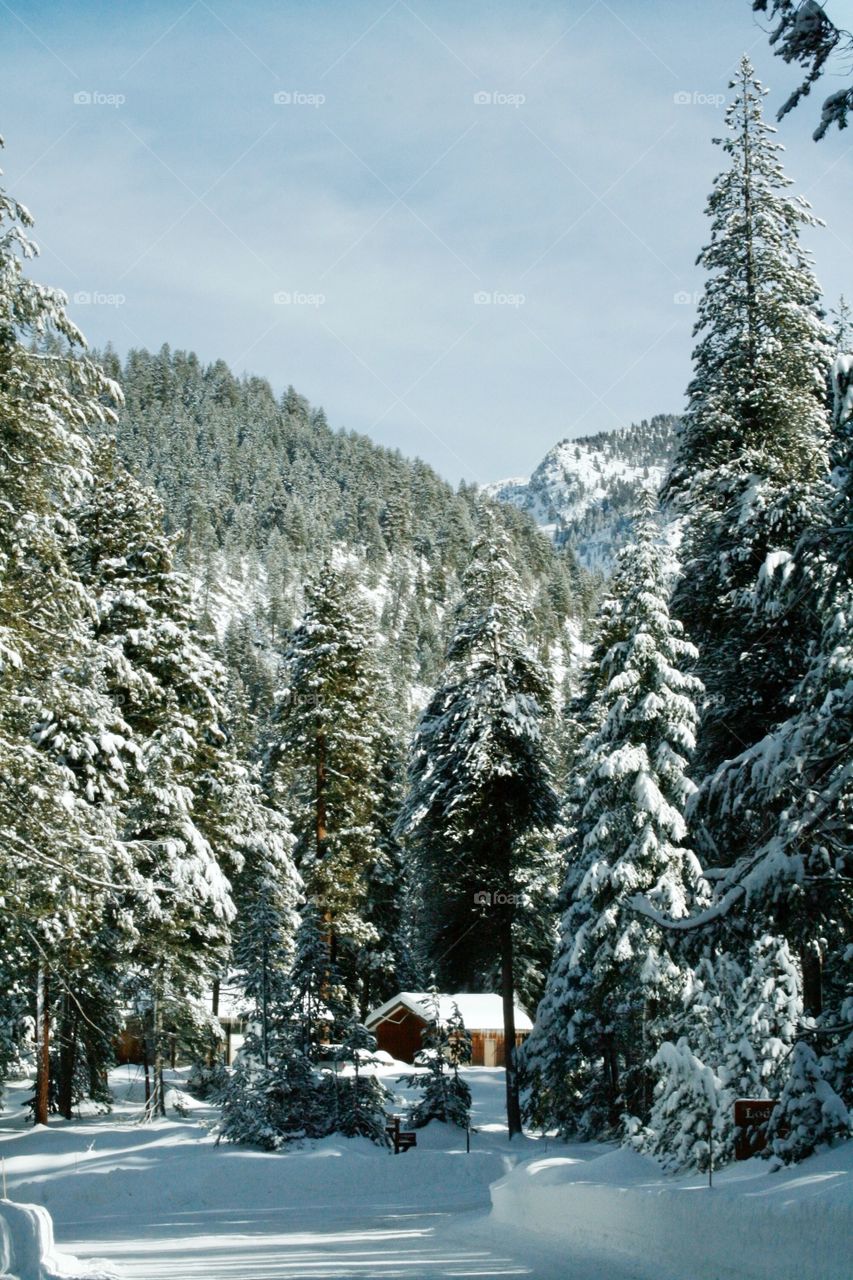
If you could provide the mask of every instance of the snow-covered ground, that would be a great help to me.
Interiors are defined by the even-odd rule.
[[[713,1273],[702,1269],[701,1249],[708,1232],[748,1228],[758,1248],[742,1247],[743,1269],[714,1271],[715,1280],[747,1280],[770,1273],[778,1280],[843,1280],[844,1213],[849,1214],[850,1159],[841,1152],[822,1156],[791,1174],[768,1175],[750,1165],[722,1175],[713,1193],[693,1182],[664,1179],[646,1162],[603,1147],[575,1146],[529,1137],[509,1143],[503,1121],[503,1073],[500,1069],[472,1068],[466,1073],[473,1091],[475,1132],[468,1156],[463,1132],[433,1125],[418,1134],[418,1149],[395,1157],[361,1140],[329,1139],[279,1154],[214,1145],[212,1110],[189,1099],[187,1115],[139,1126],[141,1085],[136,1068],[122,1068],[113,1074],[115,1112],[33,1130],[20,1115],[25,1086],[12,1087],[0,1120],[0,1147],[10,1200],[47,1206],[53,1218],[58,1249],[82,1258],[109,1258],[118,1275],[139,1280],[263,1280],[359,1277],[363,1280],[520,1276],[551,1280],[695,1280]],[[788,1244],[811,1216],[835,1245],[838,1271],[794,1268]],[[749,1269],[757,1252],[773,1271]],[[392,1086],[399,1067],[382,1069]],[[748,1214],[742,1211],[744,1188],[752,1199]],[[718,1207],[709,1219],[706,1207],[710,1195]]]
[[[707,1177],[663,1177],[656,1162],[628,1150],[615,1150],[591,1161],[568,1155],[525,1161],[491,1189],[495,1219],[507,1225],[524,1222],[539,1238],[558,1240],[569,1251],[579,1245],[657,1261],[661,1275],[681,1274],[695,1280],[848,1280],[853,1274],[853,1143],[849,1142],[792,1168],[768,1172],[768,1162],[757,1159],[729,1166],[715,1175],[712,1188]]]

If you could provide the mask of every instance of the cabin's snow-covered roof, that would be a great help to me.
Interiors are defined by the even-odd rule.
[[[493,1030],[503,1031],[503,1006],[501,996],[490,993],[463,993],[454,994],[438,993],[439,1015],[443,1023],[453,1014],[453,1006],[457,1005],[467,1031]],[[425,1021],[429,1021],[432,1015],[432,997],[430,993],[420,992],[401,992],[367,1015],[366,1022],[367,1027],[374,1027],[401,1005]],[[528,1032],[532,1030],[532,1021],[516,999],[515,1006],[515,1022],[517,1032]]]

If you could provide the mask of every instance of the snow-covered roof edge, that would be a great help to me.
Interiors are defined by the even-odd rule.
[[[503,1031],[502,997],[493,993],[464,993],[439,993],[439,1010],[441,1018],[446,1020],[456,1003],[468,1031]],[[387,1015],[401,1005],[409,1011],[426,1022],[430,1020],[431,993],[417,992],[400,992],[367,1015],[365,1025],[369,1028],[386,1019]],[[532,1021],[516,998],[515,1005],[516,1032],[528,1032],[532,1030]]]

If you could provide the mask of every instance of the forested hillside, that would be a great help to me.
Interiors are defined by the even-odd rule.
[[[366,437],[330,428],[324,413],[291,388],[279,399],[265,380],[235,376],[222,361],[204,367],[194,354],[162,348],[157,354],[133,350],[122,364],[109,352],[101,358],[106,371],[121,384],[126,399],[114,428],[120,455],[136,477],[156,490],[164,504],[168,531],[179,532],[178,559],[198,583],[200,611],[226,641],[226,650],[248,642],[271,656],[300,615],[304,582],[333,550],[351,559],[378,609],[380,634],[387,639],[398,693],[415,684],[430,685],[448,635],[449,611],[459,594],[459,576],[468,562],[475,529],[476,490],[463,484],[456,491],[424,463],[380,447]],[[564,645],[566,619],[580,619],[591,600],[590,585],[569,548],[554,553],[528,516],[502,506],[496,516],[509,534],[532,604],[532,635],[541,646]]]

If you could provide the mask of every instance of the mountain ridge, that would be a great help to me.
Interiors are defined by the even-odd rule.
[[[631,537],[633,511],[642,488],[660,488],[677,447],[680,418],[671,414],[659,414],[621,429],[560,441],[550,449],[529,477],[505,479],[482,487],[488,496],[526,512],[557,546],[571,549],[582,567],[595,574],[608,575],[619,548]]]

